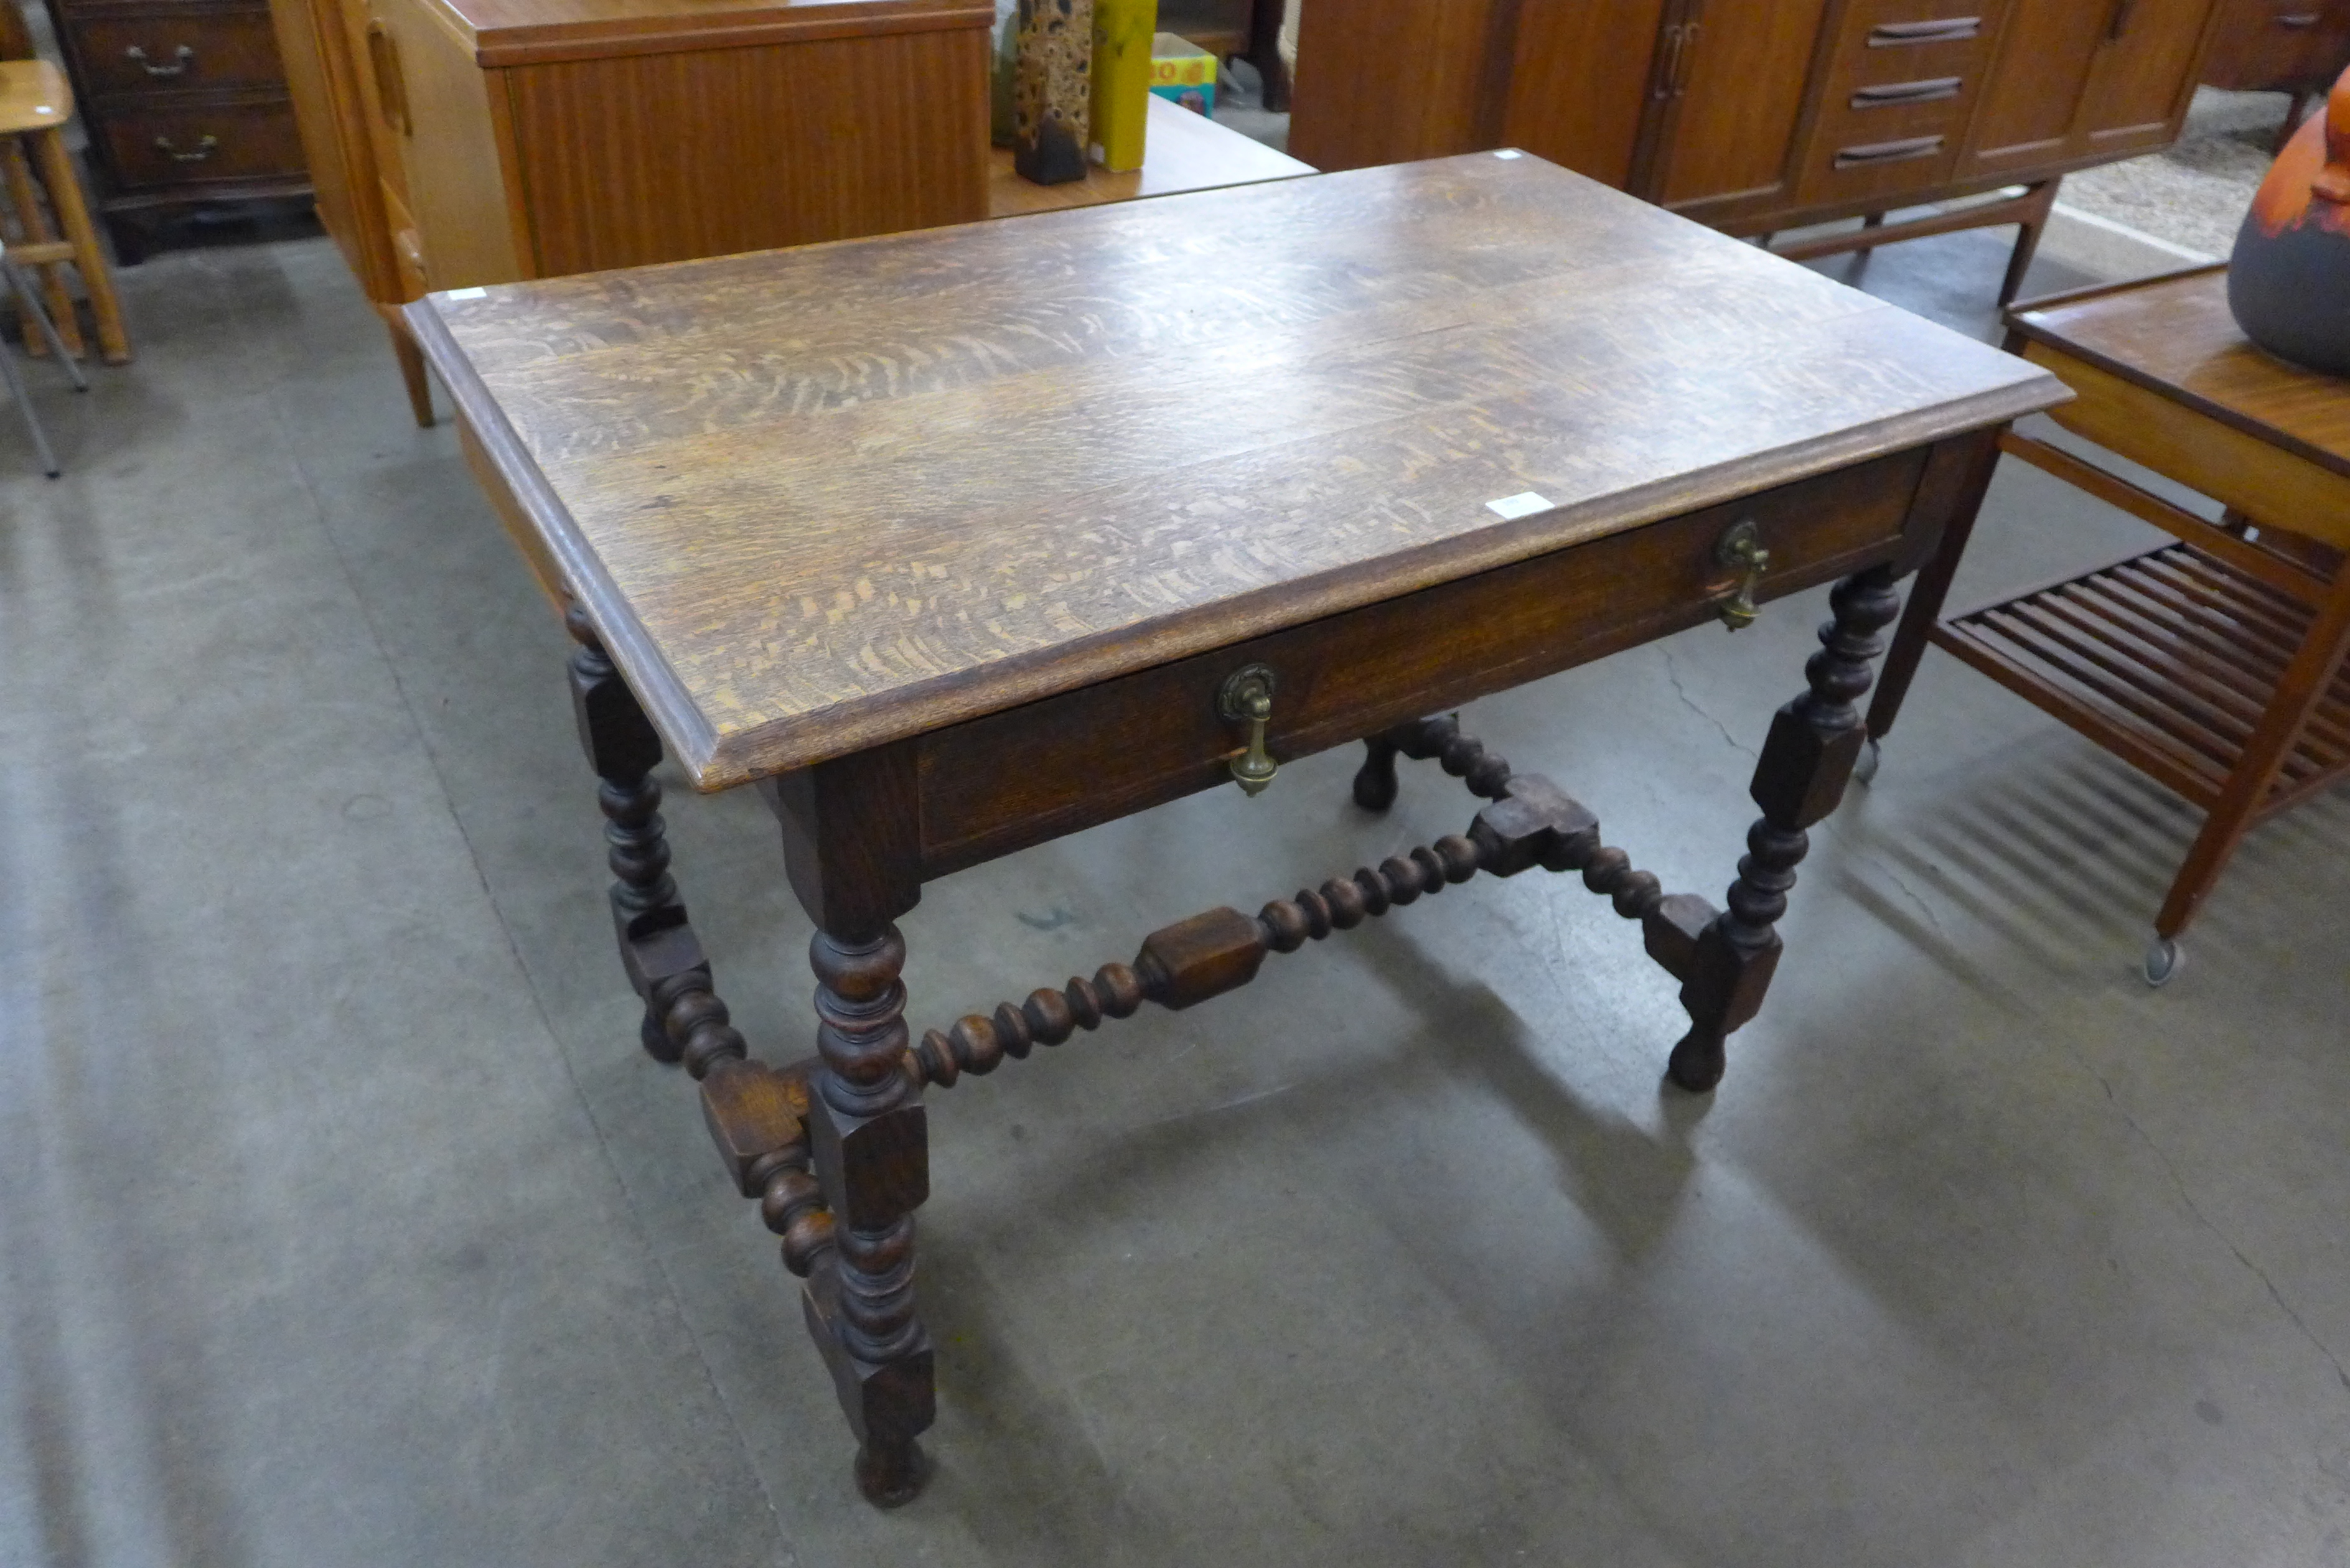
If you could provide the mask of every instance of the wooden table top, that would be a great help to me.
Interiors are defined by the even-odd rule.
[[[2189,406],[2338,473],[2350,475],[2350,380],[2295,368],[2254,347],[2238,326],[2227,305],[2227,269],[2224,264],[2133,283],[2060,296],[2043,303],[2026,302],[2011,312],[2011,323],[2027,336]]]
[[[1539,160],[1488,153],[802,248],[429,296],[409,318],[483,449],[681,762],[703,789],[727,787],[1548,552],[2056,404],[2068,394],[2042,369]],[[1488,504],[1533,493],[1540,505],[1507,517]]]
[[[1140,170],[1116,173],[1092,167],[1083,180],[1042,186],[1017,175],[1010,148],[991,148],[990,213],[998,217],[1296,177],[1316,172],[1312,167],[1155,94],[1149,98],[1145,162]]]

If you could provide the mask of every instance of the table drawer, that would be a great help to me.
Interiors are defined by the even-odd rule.
[[[82,89],[92,96],[121,94],[141,97],[201,88],[247,88],[277,87],[285,79],[268,11],[213,12],[159,5],[151,11],[75,16],[68,23],[83,73]]]
[[[155,188],[259,177],[302,175],[306,167],[291,104],[280,97],[259,100],[115,110],[103,115],[99,128],[120,182],[127,188]]]
[[[1781,488],[931,733],[920,742],[925,876],[936,876],[1225,781],[1246,736],[1217,714],[1217,693],[1232,672],[1254,662],[1269,665],[1277,683],[1267,742],[1276,759],[1292,760],[1714,618],[1714,603],[1733,590],[1741,574],[1719,563],[1716,547],[1731,526],[1752,519],[1772,557],[1760,597],[1789,593],[1903,552],[1902,538],[1929,453],[1919,449]]]

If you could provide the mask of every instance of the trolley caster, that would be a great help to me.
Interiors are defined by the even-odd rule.
[[[2158,988],[2168,982],[2177,973],[2184,960],[2183,950],[2176,940],[2157,936],[2146,950],[2143,965],[2144,979],[2149,986]]]
[[[1852,781],[1866,785],[1871,784],[1878,773],[1881,761],[1879,742],[1875,737],[1868,737],[1856,760],[1851,774]]]

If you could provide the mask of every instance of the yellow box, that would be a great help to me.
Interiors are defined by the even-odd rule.
[[[1110,172],[1139,170],[1144,162],[1148,103],[1152,79],[1157,0],[1094,0],[1090,159]]]
[[[1214,56],[1177,35],[1160,33],[1154,38],[1151,91],[1211,119],[1218,77],[1218,64]]]

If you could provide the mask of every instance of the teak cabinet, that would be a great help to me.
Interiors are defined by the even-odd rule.
[[[1302,15],[1291,145],[1295,155],[1328,171],[1514,145],[1733,234],[1761,234],[2025,185],[2029,195],[1961,214],[1868,231],[1867,245],[1979,222],[2024,222],[2014,283],[2062,172],[2162,147],[2176,138],[2211,36],[2218,0],[1318,0]],[[1814,241],[1786,254],[1866,247],[1856,241]]]
[[[2202,75],[2207,85],[2235,90],[2277,90],[2291,94],[2293,99],[2278,144],[2280,149],[2298,124],[2308,99],[2324,93],[2350,63],[2350,0],[2223,0],[2221,26]]]
[[[312,191],[265,0],[48,0],[48,11],[88,135],[98,207],[121,261],[132,265],[143,256],[157,229],[178,215],[224,205],[307,199]]]
[[[420,423],[432,421],[421,361],[393,318],[399,304],[440,290],[735,253],[969,221],[986,216],[990,0],[276,0],[278,27],[318,183],[320,214],[389,321]]]

